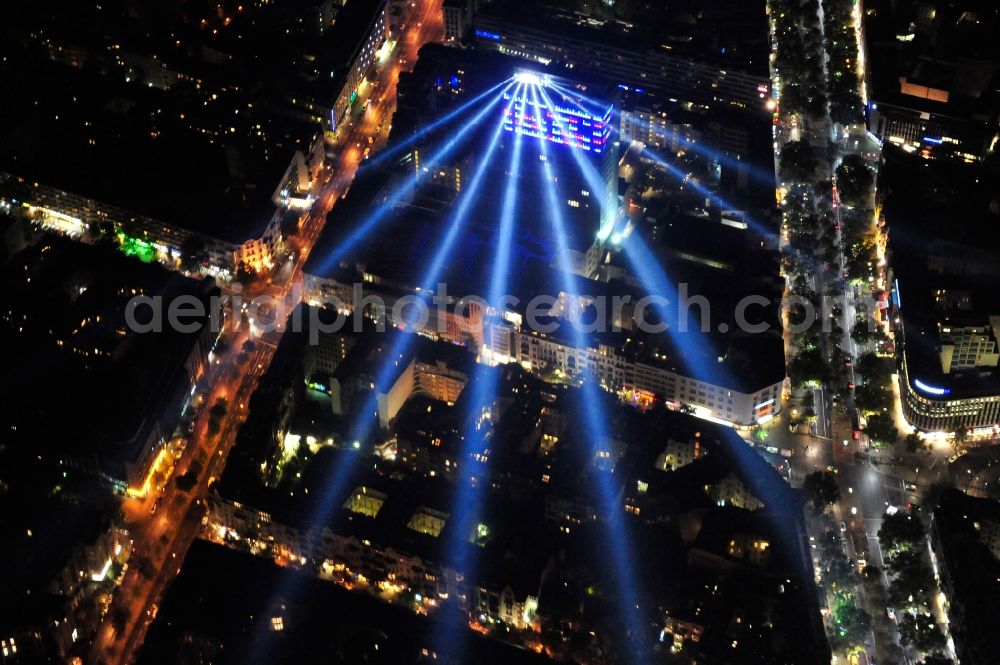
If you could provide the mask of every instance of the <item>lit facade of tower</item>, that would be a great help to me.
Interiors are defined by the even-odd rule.
[[[520,84],[504,95],[506,100],[514,100],[506,116],[504,129],[509,132],[548,141],[559,146],[549,151],[551,157],[567,164],[566,168],[557,168],[563,189],[568,190],[570,200],[581,193],[586,193],[590,203],[600,211],[598,226],[593,231],[602,242],[608,238],[618,216],[617,177],[617,156],[612,131],[616,108],[613,100],[597,100],[589,96],[574,93],[573,83],[532,72],[517,72],[515,78]],[[576,150],[581,158],[593,166],[593,175],[580,174],[568,150]],[[601,184],[600,191],[590,191],[595,189],[597,178]]]

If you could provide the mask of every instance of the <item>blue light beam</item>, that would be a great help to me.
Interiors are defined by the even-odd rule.
[[[614,192],[608,192],[608,184],[601,176],[596,167],[583,156],[579,150],[571,149],[570,153],[588,184],[592,192],[599,193],[599,201],[603,219],[608,208],[612,208],[608,217],[612,220],[599,230],[598,236],[603,242],[610,236],[617,219],[617,205],[610,201],[615,200]],[[544,88],[538,88],[537,93],[541,98],[544,105],[550,108],[554,106],[550,98],[546,93]],[[558,125],[561,132],[566,131],[557,114],[553,112],[552,121]]]
[[[734,158],[730,155],[714,150],[689,137],[679,137],[685,149],[689,149],[709,159],[734,169],[746,169],[747,174],[755,180],[772,188],[775,184],[775,178],[773,173],[769,173],[753,165],[749,162]],[[649,121],[636,118],[634,124],[648,129],[652,125]]]
[[[317,271],[322,274],[336,266],[344,256],[362,240],[377,230],[395,206],[407,193],[412,185],[420,180],[422,176],[419,172],[409,176],[405,182],[398,186],[385,202],[350,233],[325,259]],[[448,157],[493,108],[499,103],[507,89],[515,84],[511,81],[506,83],[503,91],[493,99],[441,147],[434,152],[427,161],[427,171],[432,172],[439,162]]]
[[[468,536],[479,522],[482,506],[482,489],[480,480],[485,474],[493,423],[490,414],[497,395],[499,378],[497,369],[481,363],[467,385],[473,392],[467,417],[469,424],[463,436],[462,450],[459,457],[462,473],[456,480],[456,492],[450,517],[452,525],[446,532],[445,550],[449,561],[464,561],[467,565],[464,571],[466,581],[477,579],[471,570],[472,564],[463,557]],[[498,307],[505,292],[509,278],[511,246],[515,228],[515,218],[522,149],[522,135],[516,133],[500,213],[497,244],[492,266],[486,302],[493,307]],[[442,622],[436,628],[434,641],[439,650],[457,662],[468,636],[464,634],[457,639],[451,638],[455,628]],[[514,101],[520,96],[516,94],[510,99],[516,113],[520,113],[523,120],[524,104],[519,111]]]
[[[719,208],[723,210],[739,211],[743,213],[743,219],[749,227],[762,236],[774,240],[778,235],[754,219],[739,207],[730,203],[717,194],[700,183],[694,178],[679,169],[647,146],[643,151],[653,162],[660,166],[677,181],[682,185],[689,186],[698,193],[707,198]]]
[[[767,464],[732,428],[720,429],[725,448],[735,463],[744,471],[743,476],[753,494],[761,498],[768,508],[769,518],[775,525],[777,534],[787,551],[796,552],[794,540],[788,533],[787,525],[790,520],[801,518],[800,500],[789,494],[787,485],[773,473],[766,470]],[[694,334],[685,334],[683,341],[676,333],[672,338],[676,347],[682,351],[680,360],[686,367],[688,376],[719,385],[733,385],[731,374],[725,366],[718,362],[714,351],[688,316],[688,330],[694,330]],[[679,301],[677,288],[653,253],[638,234],[632,234],[625,242],[623,250],[633,272],[639,279],[643,289],[652,294],[669,295],[673,306]],[[678,316],[667,305],[659,309],[661,318],[672,325],[671,330],[676,327]],[[588,180],[596,176],[593,166],[578,158],[576,163],[587,175]],[[811,574],[811,562],[805,557],[804,562],[798,561],[804,578]],[[789,506],[793,507],[788,516],[781,514],[782,508]],[[691,353],[683,353],[687,348]],[[693,362],[696,357],[701,362]]]
[[[643,633],[644,623],[638,601],[638,585],[631,559],[632,547],[617,499],[617,491],[611,478],[599,470],[595,475],[599,499],[609,517],[607,527],[613,562],[616,589],[620,592],[619,603],[623,618],[622,625],[635,626],[638,634],[632,661],[639,664],[647,659],[639,655],[650,652]],[[573,273],[565,223],[562,213],[563,202],[559,200],[553,184],[555,179],[547,141],[540,140],[545,176],[548,217],[556,238],[559,273],[563,281],[562,287],[569,300],[575,289],[572,277]],[[585,417],[592,459],[596,459],[601,441],[609,438],[606,425],[608,419],[601,402],[598,386],[593,376],[585,377],[580,388],[585,406]],[[587,349],[590,345],[578,326],[570,322],[576,348]],[[535,103],[536,122],[541,123],[537,89],[531,90]]]
[[[743,221],[757,233],[772,240],[778,235],[747,214],[741,208],[730,203],[717,194],[690,177],[647,146],[643,151],[652,161],[666,170],[668,174],[683,185],[688,185],[695,191],[707,198],[722,210],[741,211]],[[685,139],[685,145],[702,154],[712,159],[725,160],[734,165],[750,167],[746,164],[710,150],[692,141]],[[580,102],[586,96],[551,83],[549,87],[564,95],[582,111],[589,112]],[[774,179],[758,173],[751,174],[773,185]],[[590,105],[596,105],[595,101],[589,101]],[[618,132],[617,128],[613,128],[613,132]]]
[[[467,217],[468,209],[476,198],[486,172],[488,164],[496,150],[503,131],[505,113],[494,132],[484,156],[480,162],[470,183],[462,194],[459,204],[449,219],[448,231],[436,250],[424,276],[418,283],[426,285],[425,291],[430,291],[440,278],[446,261],[452,250]],[[380,389],[388,384],[399,370],[399,366],[413,340],[412,334],[401,332],[393,339],[383,364],[376,374],[375,388],[368,395],[344,443],[347,450],[361,450],[367,441],[377,417],[377,396]],[[350,479],[354,461],[361,455],[349,455],[343,459],[324,489],[322,500],[317,504],[323,511],[332,508],[332,502],[347,490],[346,484]]]
[[[372,156],[361,165],[360,170],[365,171],[380,165],[384,162],[400,155],[413,144],[455,119],[460,115],[471,109],[488,97],[502,88],[505,88],[499,94],[503,94],[514,79],[513,77],[501,82],[471,99],[467,101],[432,123],[418,130],[402,141],[392,146],[388,146],[383,150]]]
[[[677,315],[679,292],[675,283],[667,274],[643,239],[633,233],[623,240],[624,252],[633,272],[639,280],[644,290],[653,295],[665,298],[668,302],[653,302],[654,309],[668,328],[666,332],[678,350],[692,352],[679,360],[685,361],[696,376],[717,377],[720,371],[715,362],[716,355],[701,332],[700,323],[692,320],[692,311],[687,310],[685,319],[682,323]],[[608,187],[601,179],[596,167],[575,151],[571,151],[576,163],[593,191],[602,191]],[[545,104],[549,105],[549,99],[544,89],[539,88],[538,92]],[[608,237],[610,229],[600,230],[599,236]],[[693,362],[691,358],[697,358],[699,362]]]
[[[737,159],[727,154],[712,149],[687,137],[680,137],[686,147],[708,158],[729,166],[733,168],[745,168],[750,176],[760,182],[773,187],[775,180],[773,173],[769,173],[753,166],[748,162]],[[550,84],[549,87],[557,91],[576,104],[578,108],[585,110],[584,103],[594,108],[599,108],[601,104],[579,91],[555,84]],[[649,121],[635,118],[633,122],[638,126],[648,128],[652,125]],[[613,132],[619,133],[618,127],[614,127]]]
[[[744,471],[743,476],[753,494],[761,498],[768,508],[769,518],[775,525],[777,534],[787,551],[796,552],[795,540],[788,532],[787,525],[789,521],[801,518],[800,500],[790,493],[788,486],[771,471],[766,470],[767,464],[732,428],[721,428],[724,446],[735,463]],[[632,271],[639,279],[645,291],[655,294],[671,294],[673,304],[677,303],[677,288],[651,250],[637,234],[632,234],[625,243],[623,249]],[[686,364],[688,376],[720,385],[732,385],[732,375],[725,366],[717,362],[715,354],[703,337],[698,332],[686,336],[690,347],[675,336],[674,341],[678,349],[690,348],[693,353],[682,353],[680,360]],[[577,158],[577,163],[589,181],[599,179],[593,166],[584,160]],[[812,574],[811,562],[807,555],[796,560],[805,578]],[[660,313],[663,320],[676,325],[678,317],[664,306]],[[700,330],[688,320],[688,330]],[[787,515],[782,515],[783,507],[793,507]],[[701,358],[702,362],[692,362],[692,356]],[[546,97],[544,90],[538,90],[542,96]]]
[[[412,340],[412,335],[402,333],[394,339],[384,364],[378,374],[379,381],[355,423],[352,433],[343,443],[344,458],[340,459],[329,482],[324,485],[320,499],[316,503],[316,512],[309,524],[325,524],[336,509],[335,499],[343,495],[357,462],[361,458],[360,445],[377,416],[377,390],[379,385],[383,385],[387,376],[397,368],[399,360]],[[466,216],[466,212],[482,182],[488,161],[492,158],[502,134],[506,113],[499,121],[483,160],[462,197],[461,202],[452,219],[451,227],[461,224]],[[450,230],[436,252],[424,281],[432,283],[438,280],[446,258],[458,236],[458,232]],[[255,659],[267,652],[270,644],[270,630],[258,629],[252,639],[247,642],[248,654]],[[307,576],[303,573],[293,578],[282,595],[287,598],[296,598]],[[467,132],[502,97],[498,95],[463,131]],[[442,150],[434,155],[439,159],[443,157]],[[354,441],[358,441],[358,448],[354,447]],[[507,83],[507,89],[514,83]],[[370,419],[367,414],[375,414]]]
[[[623,240],[621,247],[632,274],[637,277],[643,290],[653,296],[657,296],[666,300],[652,302],[653,309],[667,326],[666,332],[678,354],[677,360],[686,370],[687,375],[718,385],[725,385],[725,371],[718,359],[718,354],[704,335],[711,331],[702,331],[702,321],[695,319],[693,308],[686,308],[684,320],[679,316],[681,299],[678,287],[639,233],[632,233]]]

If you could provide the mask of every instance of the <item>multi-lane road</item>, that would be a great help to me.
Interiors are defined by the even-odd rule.
[[[236,327],[237,318],[230,318],[222,337],[231,349],[226,360],[218,359],[204,378],[204,407],[195,421],[183,453],[174,465],[173,472],[161,488],[151,485],[148,497],[125,499],[123,507],[134,548],[130,565],[116,593],[106,619],[97,631],[88,663],[130,662],[155,611],[155,606],[162,592],[179,570],[184,555],[197,532],[204,509],[204,497],[211,481],[218,476],[236,432],[245,415],[245,407],[259,378],[270,362],[274,346],[258,339],[252,351],[240,354],[239,350],[248,338],[246,326]],[[210,406],[224,399],[228,408],[216,433],[210,426]],[[189,472],[197,478],[192,488],[182,488],[175,478]],[[116,615],[124,616],[124,630],[116,630],[111,619]],[[135,563],[141,559],[149,562],[141,566]]]
[[[811,434],[792,434],[788,428],[789,414],[785,413],[771,426],[768,445],[793,452],[790,464],[792,482],[797,484],[812,471],[830,469],[836,474],[841,500],[834,507],[834,517],[843,532],[846,554],[855,561],[860,559],[881,567],[883,563],[877,536],[886,508],[916,501],[916,496],[906,490],[907,485],[900,479],[883,473],[862,453],[863,442],[854,438],[855,423],[851,416],[853,405],[853,388],[846,404],[835,405],[828,387],[814,391],[814,408],[818,418]],[[776,129],[775,142],[776,156],[787,142],[807,138],[819,157],[819,178],[830,182],[835,218],[834,240],[838,251],[837,279],[844,264],[839,200],[833,170],[839,162],[839,155],[832,161],[827,161],[827,149],[831,144],[831,128],[828,116],[805,134],[794,117],[783,118]],[[850,336],[855,316],[854,292],[848,286],[842,297],[830,302],[826,287],[829,274],[828,266],[818,266],[812,276],[812,287],[824,299],[823,315],[832,314],[833,304],[840,304],[843,337],[835,342],[851,361],[849,373],[853,385],[853,365],[859,351]],[[819,26],[824,27],[823,6],[818,4]],[[824,49],[822,56],[823,73],[826,78],[827,56]],[[824,342],[824,353],[829,359],[833,350]],[[891,640],[898,643],[898,635],[892,635]],[[793,345],[786,346],[790,354]],[[794,342],[787,335],[786,342]]]
[[[132,562],[114,596],[111,608],[96,633],[87,663],[131,663],[156,613],[162,594],[180,571],[187,549],[199,533],[209,486],[222,472],[228,452],[245,417],[249,399],[270,363],[281,332],[255,339],[252,351],[239,352],[251,334],[238,312],[223,331],[231,356],[208,371],[200,389],[206,396],[203,409],[196,420],[188,442],[163,488],[152,487],[148,497],[125,499],[123,508],[133,543]],[[422,45],[443,39],[441,0],[416,0],[409,5],[408,16],[390,44],[375,81],[365,85],[361,99],[363,110],[350,120],[336,140],[336,159],[316,188],[316,203],[293,238],[294,260],[275,280],[251,284],[242,296],[245,300],[256,295],[268,295],[286,303],[296,292],[293,287],[301,282],[302,267],[324,226],[328,212],[348,188],[362,160],[382,146],[388,136],[396,103],[396,86],[400,72],[413,64]],[[209,426],[211,406],[224,399],[228,407],[217,428]],[[174,478],[190,471],[198,473],[194,487],[183,489]],[[139,560],[149,561],[141,566],[134,563]]]
[[[326,216],[336,201],[347,191],[358,169],[367,158],[383,147],[392,127],[392,117],[396,107],[397,84],[400,72],[409,70],[416,61],[419,49],[427,43],[442,41],[444,34],[441,0],[421,0],[410,3],[410,14],[401,27],[400,34],[394,36],[392,49],[379,71],[376,81],[364,85],[358,111],[353,113],[336,139],[335,148],[336,156],[328,171],[329,180],[319,189],[313,209],[303,222],[293,241],[297,251],[293,268],[276,281],[277,287],[286,288],[301,281],[301,270],[326,221]]]
[[[134,622],[131,630],[124,633],[118,662],[131,662],[145,635],[145,631],[155,614],[155,606],[165,589],[179,572],[186,552],[201,526],[201,519],[205,512],[204,499],[210,484],[220,473],[237,431],[245,415],[245,408],[257,382],[273,356],[274,346],[263,341],[257,341],[258,350],[250,354],[240,368],[240,375],[223,389],[229,400],[229,410],[217,436],[208,435],[206,423],[199,424],[198,437],[191,437],[198,444],[193,456],[181,461],[197,462],[202,468],[194,488],[186,494],[173,482],[164,492],[161,510],[171,511],[155,520],[151,536],[166,537],[159,552],[156,571],[152,578],[139,585],[130,608],[130,619]]]

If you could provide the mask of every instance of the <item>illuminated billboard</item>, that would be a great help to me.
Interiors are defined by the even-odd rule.
[[[530,87],[534,85],[545,85],[545,77],[522,72],[515,78],[525,84],[516,87],[514,91],[505,93],[503,98],[514,101],[507,110],[504,125],[506,131],[548,140],[554,143],[566,145],[599,154],[604,152],[610,136],[613,105],[609,105],[601,111],[594,113],[568,99],[557,91],[548,88],[544,97]]]

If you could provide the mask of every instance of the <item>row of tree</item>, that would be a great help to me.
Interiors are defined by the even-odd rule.
[[[784,226],[788,240],[782,256],[782,269],[788,280],[792,298],[787,309],[787,319],[792,331],[796,355],[789,361],[787,370],[794,388],[810,384],[822,384],[829,378],[829,368],[821,348],[821,330],[815,319],[807,326],[810,317],[821,311],[822,297],[812,286],[817,265],[823,261],[823,247],[817,243],[823,223],[821,208],[824,194],[824,181],[813,182],[819,161],[811,145],[805,140],[787,141],[782,147],[779,156],[781,180],[785,183],[786,191],[782,209]],[[807,419],[815,416],[814,405],[802,403],[803,417]]]
[[[782,82],[781,98],[782,112],[803,115],[817,121],[825,118],[828,112],[832,121],[845,125],[863,121],[863,113],[858,62],[858,49],[853,19],[853,5],[851,0],[826,0],[823,4],[823,26],[819,21],[820,0],[771,0],[770,5],[776,36],[776,70]],[[824,81],[823,66],[823,49],[827,56],[826,76]]]
[[[842,305],[835,304],[826,311],[821,310],[822,296],[839,299],[848,287],[846,279],[869,279],[875,268],[875,244],[863,214],[851,218],[855,227],[844,233],[844,266],[840,265],[841,247],[837,241],[837,222],[830,183],[825,178],[816,180],[820,157],[807,139],[784,142],[779,155],[779,175],[786,188],[783,213],[789,245],[783,259],[783,273],[789,277],[790,289],[799,302],[788,309],[789,323],[800,324],[808,314],[806,305],[812,305],[812,313],[822,315],[813,322],[820,323],[795,334],[796,355],[789,361],[788,373],[795,388],[811,383],[829,383],[841,394],[847,394],[849,379],[847,355],[840,346],[844,337]],[[782,114],[804,114],[817,121],[827,117],[826,88],[839,93],[852,84],[834,61],[842,62],[845,48],[851,47],[850,63],[855,61],[857,51],[848,1],[845,20],[842,0],[834,0],[823,3],[824,27],[819,25],[820,9],[818,0],[774,0],[770,5],[776,36],[776,68],[780,77]],[[853,207],[870,201],[874,176],[861,158],[847,157],[838,170],[841,201]],[[857,74],[853,75],[852,93],[845,98],[847,107],[859,107]],[[825,284],[825,294],[817,294],[810,282],[819,275]],[[844,120],[843,104],[831,105],[834,121]],[[827,80],[822,80],[823,47],[830,59]],[[806,418],[815,414],[813,409],[803,405]],[[859,335],[867,334],[867,327],[856,329]]]
[[[823,30],[827,57],[827,94],[830,100],[829,111],[831,120],[843,126],[863,121],[863,111],[862,102],[859,92],[861,82],[858,71],[858,47],[853,18],[853,0],[825,0],[823,4],[824,14]]]
[[[885,447],[895,444],[898,439],[899,434],[891,414],[894,400],[891,383],[891,376],[893,368],[891,359],[882,358],[871,352],[867,352],[859,356],[855,367],[858,384],[855,389],[855,404],[859,412],[866,415],[867,424],[865,430],[872,445],[879,447]]]
[[[781,101],[782,113],[805,115],[815,120],[822,120],[826,115],[827,102],[823,77],[822,60],[823,37],[819,21],[819,0],[770,0],[770,11],[774,24],[777,50],[775,68],[781,81]]]
[[[878,269],[876,242],[877,228],[874,223],[874,213],[870,206],[873,199],[875,183],[874,174],[860,155],[846,155],[836,170],[839,198],[841,205],[841,241],[843,249],[845,278],[870,288]],[[856,386],[854,391],[855,405],[858,411],[866,415],[865,431],[872,445],[883,447],[893,445],[898,439],[899,433],[892,416],[893,396],[891,383],[892,361],[867,351],[859,357],[855,367]],[[860,346],[873,345],[877,347],[888,342],[885,334],[876,324],[873,313],[862,303],[855,307],[857,318],[851,330],[851,339]],[[882,295],[872,291],[873,301]],[[853,30],[850,36],[852,46],[854,42]]]
[[[934,618],[933,607],[936,584],[927,554],[925,529],[918,516],[910,512],[901,511],[894,514],[885,516],[879,532],[879,538],[885,557],[886,572],[892,578],[888,590],[888,604],[898,611],[897,623],[901,641],[924,654],[939,658],[944,656],[945,638]]]
[[[840,347],[845,331],[842,325],[844,310],[840,299],[847,285],[840,273],[830,183],[824,180],[803,182],[795,179],[811,178],[815,172],[817,160],[810,146],[804,141],[793,141],[786,144],[780,156],[788,188],[783,207],[785,229],[789,242],[783,251],[782,270],[788,279],[792,298],[787,309],[788,324],[792,325],[796,354],[789,362],[788,371],[793,387],[801,387],[808,384],[832,384],[846,390],[848,380],[846,354]],[[813,287],[818,276],[822,281],[825,290],[819,294]],[[811,324],[804,326],[811,315]]]
[[[833,651],[848,652],[865,644],[872,624],[872,618],[868,611],[859,606],[858,597],[853,589],[858,578],[853,562],[848,559],[843,550],[842,537],[829,517],[823,517],[823,528],[816,540],[816,547],[820,565],[820,585],[830,600],[832,621],[828,625],[828,638]],[[839,499],[839,492],[832,474],[817,472],[806,479],[813,478],[812,490],[818,490],[820,494],[814,494],[811,500],[818,500],[824,507],[834,492]]]

